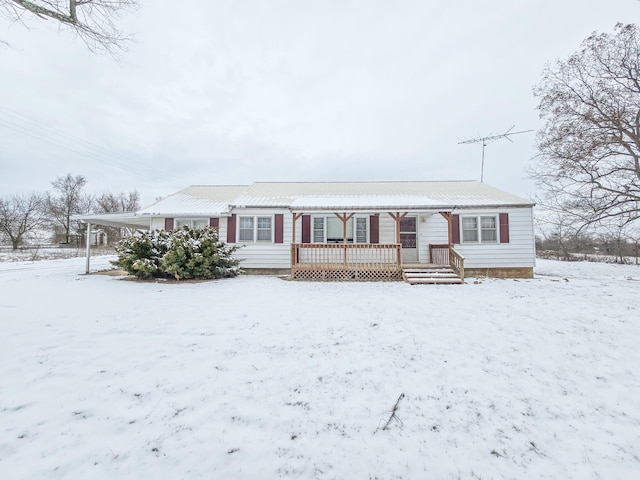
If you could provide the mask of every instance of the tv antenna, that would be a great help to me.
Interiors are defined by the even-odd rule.
[[[458,144],[471,144],[482,143],[482,153],[481,176],[481,182],[483,182],[483,177],[485,158],[485,148],[488,144],[503,138],[508,140],[513,143],[513,142],[509,137],[513,135],[521,134],[531,132],[534,130],[528,130],[512,132],[514,125],[502,134],[485,136],[461,141],[458,142]]]

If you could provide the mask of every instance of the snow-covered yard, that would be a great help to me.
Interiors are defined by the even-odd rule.
[[[81,257],[85,257],[86,251],[84,247],[61,247],[46,245],[44,246],[32,246],[25,248],[20,248],[14,251],[9,246],[0,246],[0,262],[8,262],[37,261]],[[114,249],[107,247],[92,247],[92,256],[110,254],[114,254]]]
[[[82,275],[84,258],[30,263],[0,263],[0,479],[144,479],[250,479],[283,478],[322,479],[450,479],[467,478],[640,479],[640,266],[539,261],[535,280],[486,280],[461,286],[412,286],[402,283],[297,283],[270,277],[248,277],[200,283],[141,283],[104,275]],[[386,430],[382,429],[401,393],[397,417]],[[94,259],[93,268],[107,267],[107,256]]]

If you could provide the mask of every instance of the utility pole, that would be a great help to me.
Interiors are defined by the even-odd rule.
[[[458,144],[473,144],[482,143],[482,152],[481,175],[481,182],[483,182],[483,177],[485,157],[485,148],[488,144],[492,142],[503,138],[508,140],[513,143],[513,142],[509,137],[513,135],[521,134],[531,132],[534,130],[528,130],[513,132],[512,131],[515,125],[510,128],[503,134],[484,136],[461,141],[458,142]]]

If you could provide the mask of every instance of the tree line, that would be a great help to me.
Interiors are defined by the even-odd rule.
[[[40,232],[48,232],[52,241],[56,243],[80,245],[86,232],[86,225],[72,219],[73,215],[90,212],[101,213],[126,212],[140,209],[138,191],[124,192],[106,192],[96,195],[85,192],[84,188],[87,183],[86,177],[69,173],[51,182],[52,187],[51,191],[16,194],[0,197],[0,238],[11,244],[14,251],[24,244],[28,236]],[[114,240],[120,239],[122,235],[120,228],[104,227],[109,237]]]
[[[624,231],[604,231],[587,234],[581,233],[570,235],[563,235],[559,230],[551,231],[535,236],[537,256],[543,258],[554,258],[559,260],[572,261],[577,260],[604,261],[610,263],[627,263],[640,264],[640,237],[627,235]]]

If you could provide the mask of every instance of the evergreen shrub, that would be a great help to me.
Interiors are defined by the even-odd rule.
[[[119,242],[116,246],[117,260],[112,263],[125,270],[130,274],[142,279],[153,278],[173,277],[177,279],[207,279],[233,277],[241,273],[239,262],[232,254],[240,247],[227,245],[219,240],[216,230],[212,228],[194,229],[184,226],[172,231],[139,232]]]

